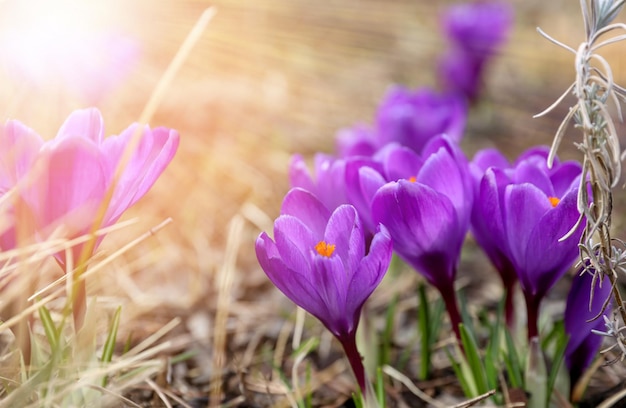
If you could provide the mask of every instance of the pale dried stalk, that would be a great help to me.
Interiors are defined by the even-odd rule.
[[[578,210],[587,221],[579,244],[583,273],[593,273],[592,293],[598,279],[602,281],[606,275],[610,280],[617,310],[621,316],[622,324],[626,324],[626,311],[621,294],[616,284],[619,272],[626,272],[623,242],[612,238],[610,232],[613,202],[612,189],[618,184],[621,172],[621,160],[619,139],[610,113],[607,108],[607,103],[612,102],[616,105],[618,118],[622,119],[620,101],[626,101],[626,90],[614,83],[612,71],[608,62],[596,52],[606,45],[625,40],[626,34],[622,33],[599,42],[601,36],[619,31],[626,32],[626,25],[621,23],[611,23],[624,6],[626,0],[580,0],[586,35],[586,39],[576,50],[552,38],[538,28],[539,33],[555,44],[575,54],[576,79],[566,92],[552,105],[538,116],[545,114],[561,102],[570,91],[577,100],[557,130],[547,163],[551,166],[568,124],[573,120],[575,126],[583,132],[583,142],[574,144],[584,155],[578,201]],[[604,335],[613,337],[621,350],[626,356],[625,337],[616,335],[622,330],[612,326]],[[601,315],[609,302],[607,301]]]

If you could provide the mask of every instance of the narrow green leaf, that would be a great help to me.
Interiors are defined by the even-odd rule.
[[[386,317],[385,328],[382,336],[382,340],[381,349],[379,355],[379,361],[378,366],[381,367],[385,365],[390,364],[390,352],[393,334],[394,324],[394,318],[396,314],[396,308],[399,296],[395,295],[390,303],[386,313]]]
[[[53,354],[59,351],[57,349],[59,344],[59,333],[49,311],[44,304],[39,309],[39,315],[47,338]]]
[[[473,335],[468,327],[462,322],[459,327],[463,349],[465,352],[466,359],[476,386],[477,395],[472,395],[475,396],[485,393],[489,390],[486,379],[485,368],[482,361],[478,347]]]
[[[379,365],[376,371],[376,392],[378,403],[379,408],[385,408],[386,406],[385,401],[386,403],[385,394],[384,381],[382,369]]]
[[[563,329],[561,335],[557,338],[556,343],[556,348],[553,360],[551,369],[549,373],[548,381],[547,396],[546,406],[549,406],[551,396],[553,392],[558,375],[560,371],[561,366],[563,362],[565,353],[569,341],[569,337]]]
[[[431,332],[429,318],[429,305],[427,297],[425,284],[421,283],[418,288],[418,296],[419,300],[418,311],[418,325],[421,343],[421,355],[419,377],[420,380],[426,380],[430,373],[430,344],[430,337]]]
[[[115,347],[117,336],[121,315],[121,306],[119,306],[114,313],[113,318],[111,324],[109,328],[108,334],[105,342],[103,348],[101,360],[103,363],[107,363],[111,362]]]
[[[311,364],[307,362],[306,367],[306,372],[305,389],[309,391],[306,394],[304,404],[305,402],[305,407],[309,408],[313,408],[312,401],[311,381],[312,375],[311,368]]]
[[[476,332],[471,315],[469,313],[469,308],[465,307],[461,307],[460,310],[461,314],[462,322],[469,330],[472,334]],[[463,291],[457,291],[457,296],[461,305],[465,305],[468,304],[467,297]]]
[[[446,349],[445,351],[451,364],[451,365],[456,377],[459,381],[460,386],[465,396],[470,397],[474,394],[472,385],[468,381],[469,377],[465,375],[464,371],[461,367],[460,363],[456,361],[449,351]]]
[[[429,318],[430,322],[438,322],[435,324],[431,324],[429,327],[430,331],[429,334],[429,338],[430,350],[432,350],[432,346],[437,342],[440,336],[440,332],[442,325],[438,323],[441,322],[445,311],[445,305],[442,298],[438,297],[434,303],[432,309],[430,310],[430,314]]]
[[[102,363],[107,364],[111,362],[114,353],[117,336],[121,315],[121,306],[119,306],[114,313],[113,317],[105,343],[104,343],[101,360]],[[108,376],[104,375],[102,379],[102,386],[105,387],[108,381]]]
[[[513,388],[523,388],[524,386],[522,370],[518,353],[512,337],[508,328],[504,328],[503,332],[504,332],[506,344],[506,352],[504,359],[510,383]]]

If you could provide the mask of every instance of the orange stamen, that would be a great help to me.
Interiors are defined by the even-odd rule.
[[[315,249],[317,253],[325,257],[331,257],[335,249],[336,245],[334,244],[328,244],[324,241],[321,241],[315,245]]]
[[[559,198],[555,197],[550,197],[548,198],[552,206],[552,207],[556,207],[559,204],[560,200]]]
[[[416,176],[412,176],[408,178],[408,181],[413,183],[416,182]]]

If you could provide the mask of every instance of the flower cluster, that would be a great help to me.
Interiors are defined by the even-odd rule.
[[[445,30],[453,45],[454,65],[472,71],[462,75],[454,74],[447,94],[424,88],[413,91],[399,87],[392,88],[379,106],[372,126],[362,124],[340,131],[337,136],[336,155],[318,153],[314,159],[314,172],[309,171],[303,157],[295,154],[290,164],[289,177],[292,188],[284,199],[281,213],[274,225],[274,240],[263,232],[256,241],[256,251],[259,262],[271,281],[291,300],[318,318],[343,345],[359,384],[364,391],[367,383],[354,341],[362,306],[381,280],[388,266],[392,250],[438,291],[444,301],[455,336],[461,341],[461,319],[454,286],[463,245],[469,230],[501,276],[505,294],[505,313],[509,326],[513,327],[513,294],[518,282],[526,302],[528,340],[534,341],[539,335],[538,320],[542,299],[575,262],[583,227],[576,201],[580,184],[581,164],[555,159],[548,167],[549,148],[543,146],[530,148],[512,163],[497,150],[489,149],[478,152],[470,164],[459,144],[464,134],[467,112],[467,100],[476,97],[481,69],[504,39],[511,20],[511,9],[503,3],[478,3],[451,8],[444,21]],[[587,366],[590,351],[597,352],[596,342],[586,339],[592,327],[571,327],[566,316],[566,329],[573,335],[567,363],[581,361],[581,370]],[[571,296],[581,297],[576,291],[581,279],[577,280]],[[452,72],[443,68],[444,77]],[[598,312],[595,302],[591,312]]]

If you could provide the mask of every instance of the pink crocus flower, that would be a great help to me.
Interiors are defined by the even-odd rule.
[[[126,210],[138,201],[151,187],[172,159],[178,147],[179,136],[176,131],[165,128],[150,129],[147,125],[141,129],[134,123],[119,135],[104,138],[104,124],[100,112],[94,108],[74,111],[61,127],[55,138],[45,142],[35,133],[17,121],[9,121],[0,133],[2,145],[20,146],[20,158],[4,157],[3,164],[9,164],[9,179],[25,181],[19,192],[32,217],[38,237],[45,240],[57,227],[62,226],[67,237],[72,238],[90,232],[102,205],[108,206],[98,227],[105,227],[114,224]],[[115,173],[126,148],[137,131],[141,133],[139,141],[129,161],[119,175],[119,179],[115,181]],[[112,188],[112,194],[109,203],[104,203],[107,193]],[[65,264],[65,254],[59,254],[59,261]]]

